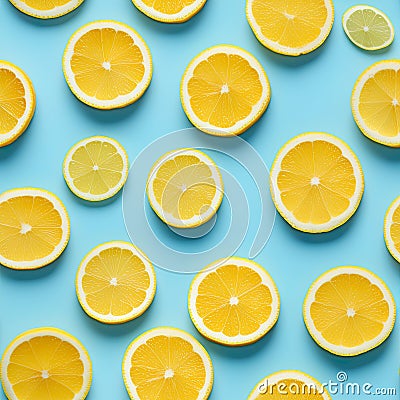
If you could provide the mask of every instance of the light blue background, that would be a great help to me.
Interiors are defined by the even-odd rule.
[[[400,53],[400,38],[386,52],[368,53],[358,49],[349,42],[341,28],[341,14],[354,2],[335,0],[336,20],[331,34],[324,46],[310,55],[299,58],[288,58],[271,53],[258,43],[247,24],[244,0],[209,0],[200,14],[184,25],[170,26],[154,22],[140,13],[129,0],[88,0],[74,13],[60,20],[43,22],[23,15],[3,0],[0,9],[0,58],[16,63],[31,76],[37,95],[37,110],[29,129],[14,144],[0,150],[0,191],[23,186],[43,187],[56,193],[65,203],[70,214],[72,231],[71,240],[64,254],[52,265],[34,272],[16,272],[0,267],[0,352],[18,333],[37,326],[56,326],[75,334],[88,348],[94,367],[94,378],[89,400],[128,399],[121,376],[121,362],[124,351],[133,338],[148,329],[161,325],[172,325],[189,331],[203,343],[210,353],[215,367],[215,384],[210,400],[240,400],[245,398],[258,380],[279,369],[300,369],[323,381],[334,379],[338,371],[345,370],[353,382],[369,381],[376,387],[393,387],[398,385],[399,341],[398,323],[390,338],[379,348],[365,355],[347,359],[331,355],[318,347],[309,336],[302,322],[302,302],[308,287],[315,278],[331,267],[350,264],[371,268],[385,280],[399,303],[400,269],[385,248],[382,232],[384,214],[391,201],[400,194],[400,150],[386,148],[370,141],[361,134],[353,121],[350,108],[350,93],[356,78],[368,66],[378,60],[397,57]],[[179,85],[181,76],[188,62],[203,49],[219,43],[229,43],[241,46],[254,54],[263,65],[271,81],[272,101],[264,117],[242,137],[250,142],[270,166],[277,151],[288,139],[304,131],[326,131],[345,139],[358,155],[365,171],[366,189],[362,203],[355,216],[344,226],[329,234],[312,236],[295,231],[278,216],[270,241],[257,259],[275,279],[281,294],[282,308],[278,325],[262,340],[251,346],[233,349],[210,343],[196,332],[187,314],[186,297],[192,277],[170,273],[157,269],[158,286],[155,301],[149,310],[139,319],[121,326],[106,326],[86,317],[76,299],[74,285],[75,272],[82,257],[97,244],[110,240],[127,239],[121,211],[121,196],[112,203],[102,207],[91,207],[81,203],[70,193],[63,180],[60,166],[66,152],[77,140],[100,133],[116,138],[126,147],[131,161],[150,142],[167,133],[191,126],[180,106]],[[141,100],[126,109],[108,112],[94,110],[82,104],[70,93],[62,75],[61,58],[67,39],[79,26],[97,19],[115,19],[129,24],[142,34],[151,49],[154,63],[154,76],[150,88]],[[370,0],[370,4],[379,7],[389,14],[400,36],[400,6],[394,0]]]

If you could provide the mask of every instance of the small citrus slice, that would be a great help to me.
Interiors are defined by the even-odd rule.
[[[77,272],[76,281],[76,291],[81,306],[88,315],[101,322],[112,324],[127,322],[143,314],[153,301],[156,289],[156,279],[153,267],[144,254],[128,242],[114,241],[99,245],[88,253],[82,261]]]
[[[384,235],[385,241],[387,248],[392,256],[400,263],[400,197],[398,197],[392,203],[387,211],[384,222]]]
[[[293,370],[284,370],[272,374],[266,377],[257,384],[249,396],[247,400],[284,400],[285,398],[293,400],[330,400],[331,396],[323,385],[314,378],[302,372]]]
[[[12,269],[22,270],[39,268],[49,264],[59,257],[67,245],[70,235],[70,227],[68,214],[62,202],[53,194],[42,189],[26,188],[10,190],[0,194],[0,263]]]
[[[83,140],[74,145],[68,152],[63,163],[63,172],[64,178],[69,188],[76,196],[89,201],[101,201],[110,198],[120,191],[127,179],[128,175],[128,157],[124,148],[115,140],[108,137],[100,136],[94,136]]]
[[[357,46],[365,50],[376,50],[384,48],[390,45],[394,39],[394,28],[388,17],[380,10],[374,7],[365,5],[357,5],[348,9],[343,15],[342,22],[344,30],[349,39]]]
[[[152,208],[162,221],[171,226],[178,228],[193,228],[205,223],[213,217],[219,208],[223,198],[223,182],[219,169],[212,159],[202,152],[194,149],[179,149],[167,153],[157,160],[150,172],[147,183],[147,195]]]
[[[297,56],[311,52],[323,44],[332,29],[334,18],[334,7],[331,0],[302,0],[298,1],[264,0],[247,0],[246,12],[248,21],[256,37],[264,46],[273,51],[280,54],[292,56]]]
[[[254,343],[269,332],[278,320],[280,305],[280,301],[278,291],[274,282],[267,272],[259,265],[251,260],[235,257],[216,261],[199,272],[193,280],[189,291],[188,302],[189,313],[194,324],[200,333],[208,339],[218,343],[230,346],[239,346]]]
[[[0,148],[12,143],[26,130],[33,116],[36,103],[34,88],[28,76],[18,67],[6,61],[0,60]]]
[[[132,0],[134,5],[143,13],[154,20],[166,23],[181,23],[187,21],[199,12],[205,4],[207,0],[171,0],[166,2],[164,1],[140,0]]]
[[[346,143],[334,136],[324,133],[312,132],[297,136],[286,143],[278,153],[274,161],[271,171],[271,193],[277,209],[283,218],[293,227],[304,232],[315,233],[330,231],[343,224],[354,214],[358,207],[364,191],[364,181],[361,166],[356,156]]]
[[[11,3],[19,10],[25,14],[36,18],[45,19],[55,18],[60,17],[69,13],[74,10],[82,4],[84,0],[10,0]]]
[[[63,58],[63,69],[66,80],[71,90],[79,100],[92,107],[100,109],[111,109],[124,107],[136,101],[143,95],[150,83],[152,75],[152,61],[150,52],[145,42],[139,34],[127,25],[116,21],[105,20],[90,23],[77,30],[70,39],[66,47]]]
[[[392,147],[400,147],[400,92],[397,88],[400,86],[400,60],[386,60],[375,63],[364,71],[357,80],[352,93],[352,110],[354,118],[358,126],[364,135],[375,142]]]
[[[181,84],[181,100],[184,111],[191,122],[203,132],[219,136],[228,136],[242,133],[254,124],[266,110],[270,101],[271,92],[268,78],[261,64],[248,52],[238,47],[229,45],[220,45],[205,50],[193,59],[184,73]]]
[[[64,331],[54,328],[39,328],[24,332],[12,341],[4,352],[1,365],[1,379],[4,391],[9,400],[20,400],[24,399],[37,400],[85,400],[90,388],[92,379],[92,367],[90,358],[85,348],[76,338]]]
[[[122,366],[124,383],[131,399],[138,400],[168,400],[172,399],[197,400],[205,400],[209,397],[213,383],[213,369],[211,360],[206,350],[196,339],[189,334],[179,329],[167,327],[159,327],[146,332],[141,335],[132,342],[127,349],[124,357]]]
[[[396,308],[392,294],[384,282],[377,276],[370,271],[359,267],[347,266],[332,269],[318,278],[309,289],[304,302],[303,313],[305,324],[310,334],[319,346],[334,354],[342,356],[354,356],[368,351],[378,346],[388,338],[394,326],[396,314]]]

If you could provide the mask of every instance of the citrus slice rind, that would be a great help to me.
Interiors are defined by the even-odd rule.
[[[400,196],[393,201],[393,202],[388,209],[385,216],[384,223],[384,237],[387,249],[396,261],[400,263],[400,238],[399,234],[400,220],[399,216],[400,212]],[[396,234],[396,240],[392,237]]]
[[[63,164],[63,172],[64,178],[68,186],[73,193],[80,198],[92,202],[105,200],[111,198],[119,192],[127,180],[129,167],[128,156],[122,145],[115,140],[111,138],[103,136],[94,136],[85,139],[77,143],[70,149],[65,157]],[[94,155],[90,153],[86,146],[96,144],[101,144],[101,149],[95,154],[98,160],[94,160]],[[90,161],[90,165],[77,159],[77,152],[85,151],[84,158]],[[97,193],[92,193],[95,182],[101,183],[101,187],[105,190],[96,190]],[[104,151],[107,146],[107,155],[101,160],[102,151]],[[82,190],[76,181],[89,190]],[[113,174],[112,185],[109,184],[110,180],[110,174]],[[120,179],[116,180],[115,176],[120,175]],[[92,181],[88,186],[88,180]],[[90,168],[94,169],[91,172]]]
[[[350,8],[343,14],[342,21],[343,28],[347,36],[353,44],[365,50],[377,50],[382,49],[390,45],[394,39],[394,28],[388,17],[380,10],[374,7],[365,5],[357,5]],[[375,43],[372,43],[374,39]]]
[[[144,313],[151,304],[154,298],[156,290],[156,279],[154,268],[143,253],[130,243],[119,241],[115,241],[102,244],[96,247],[87,254],[82,261],[78,269],[76,277],[76,291],[79,302],[86,313],[91,317],[101,322],[109,324],[117,324],[126,322],[135,319]],[[135,297],[138,292],[145,292],[145,295],[139,305],[135,307],[131,306],[131,310],[127,313],[117,313],[120,315],[114,315],[111,311],[107,314],[101,313],[95,310],[93,306],[89,304],[87,297],[92,295],[92,304],[97,306],[104,300],[105,296],[100,294],[107,289],[106,278],[110,286],[114,286],[114,290],[112,294],[112,303],[110,307],[114,307],[119,309],[121,304],[123,305],[133,301],[132,296]],[[138,276],[139,271],[122,271],[122,267],[127,265],[119,265],[117,259],[121,260],[121,256],[122,252],[130,252],[132,258],[138,258],[144,266],[144,270],[139,272],[144,272],[148,281],[147,287],[143,287],[143,282],[138,282],[132,283],[133,276]],[[111,252],[115,252],[116,260],[112,260],[113,265],[106,265],[103,259],[98,265],[93,265],[92,269],[97,272],[87,272],[87,267],[90,262],[95,264],[94,259],[101,260],[101,255],[104,251]],[[93,284],[97,286],[95,293],[86,293],[84,286],[89,287],[91,286],[87,279],[88,276],[95,280]],[[124,287],[122,292],[119,297],[115,290],[119,285]],[[115,270],[113,272],[119,277],[111,276],[111,270],[113,266]],[[129,294],[125,288],[131,286],[132,290]]]
[[[346,143],[340,139],[330,134],[319,132],[309,132],[297,136],[290,140],[281,148],[276,156],[271,169],[270,178],[271,194],[276,207],[281,216],[294,228],[301,231],[311,233],[320,233],[330,231],[344,224],[356,211],[361,201],[364,190],[364,179],[362,169],[359,161],[357,157]],[[281,191],[279,187],[279,181],[281,178],[281,172],[287,173],[282,168],[282,164],[289,153],[295,154],[299,146],[303,146],[306,143],[320,143],[326,145],[329,150],[338,160],[339,169],[331,178],[333,185],[328,191],[337,190],[338,184],[336,177],[344,173],[345,167],[341,167],[342,164],[346,164],[346,172],[348,176],[347,168],[351,165],[352,174],[345,179],[342,177],[342,184],[347,185],[351,176],[352,187],[353,193],[350,198],[345,199],[344,194],[339,193],[341,197],[340,200],[346,199],[348,205],[346,208],[342,207],[344,211],[335,216],[330,215],[330,219],[325,222],[313,222],[302,221],[293,214],[298,209],[290,210],[285,206]],[[308,188],[314,190],[314,187],[320,191],[320,187],[324,188],[324,176],[309,176],[309,181],[304,183],[303,188]],[[312,160],[302,160],[301,168],[305,171],[299,171],[299,168],[295,171],[297,176],[307,175],[309,167],[316,157],[314,155]],[[322,166],[325,164],[324,156],[320,155],[318,158]],[[328,176],[332,175],[333,168],[325,172]],[[351,190],[347,188],[346,195]],[[295,198],[300,198],[296,192]],[[308,195],[312,192],[308,191]]]
[[[351,103],[353,116],[358,127],[365,136],[374,141],[381,144],[392,147],[400,147],[400,131],[399,127],[400,113],[400,99],[395,89],[400,81],[400,60],[384,60],[373,64],[364,71],[357,80],[353,89]],[[364,119],[369,118],[368,124]]]
[[[70,224],[68,214],[63,204],[54,194],[42,189],[30,188],[21,188],[19,189],[13,189],[0,194],[0,228],[1,236],[4,237],[0,246],[0,264],[12,269],[21,270],[27,270],[41,268],[53,262],[59,257],[66,247],[68,243],[70,235]],[[32,257],[32,252],[37,250],[32,247],[32,243],[25,242],[26,246],[29,246],[31,256],[29,260],[19,259],[11,259],[7,254],[18,249],[18,256],[21,251],[28,250],[19,241],[23,235],[37,234],[46,236],[46,229],[53,229],[53,232],[47,233],[51,237],[56,233],[60,237],[59,241],[52,251],[38,258]],[[8,202],[16,203],[21,199],[32,198],[32,202],[29,206],[34,210],[34,202],[39,200],[47,207],[51,204],[52,208],[50,213],[55,212],[56,216],[52,215],[52,218],[56,218],[59,225],[54,225],[54,219],[49,226],[43,225],[43,221],[38,220],[38,217],[46,218],[45,212],[39,208],[35,211],[42,214],[35,215],[31,213],[28,217],[33,218],[36,222],[37,226],[31,226],[28,221],[15,215],[14,212]],[[15,220],[20,225],[14,226]],[[24,206],[18,208],[23,211]],[[6,208],[2,210],[4,204]],[[46,213],[49,215],[49,209]],[[34,232],[37,228],[38,232]]]
[[[12,143],[26,130],[34,114],[36,102],[36,98],[33,86],[31,81],[24,71],[15,65],[4,60],[0,60],[0,111],[3,110],[0,114],[0,147],[2,147]],[[9,90],[11,81],[15,78],[6,77],[2,77],[3,74],[11,74],[13,75],[22,87],[25,95],[22,97],[13,93],[12,92],[10,100],[14,101],[17,97],[22,99],[25,107],[22,115],[14,116],[12,112],[21,107],[19,103],[17,108],[15,104],[10,104],[7,102],[7,98],[10,94],[3,93],[4,90]],[[11,117],[13,119],[18,120],[13,127],[6,128],[6,125],[9,126],[5,121],[2,121],[2,117],[7,118]],[[6,87],[2,87],[1,81],[8,86]]]
[[[315,1],[313,5],[309,2],[303,0],[302,2],[280,2],[274,0],[273,3],[262,0],[247,0],[246,7],[246,13],[249,24],[253,32],[260,43],[270,50],[280,54],[291,56],[300,56],[311,52],[321,46],[330,34],[334,20],[334,8],[332,0],[323,0]],[[290,32],[291,38],[287,38],[287,44],[280,43],[286,33],[288,35],[288,26],[292,25]],[[309,34],[314,31],[314,35],[308,40],[299,43],[301,37],[305,34]],[[318,13],[321,8],[326,15],[323,24],[319,23],[321,19]],[[302,16],[296,18],[296,7],[303,8],[301,11]],[[286,6],[294,9],[290,11],[282,8]],[[255,17],[255,10],[261,14],[261,16]],[[312,21],[311,18],[317,17],[317,21]],[[294,24],[302,24],[296,28]],[[289,45],[291,40],[294,45]],[[299,42],[297,46],[294,41]],[[278,26],[279,22],[282,26]],[[315,23],[319,24],[317,27]]]
[[[237,257],[229,257],[231,258],[218,260],[206,267],[196,275],[191,284],[188,297],[188,307],[190,316],[194,325],[203,336],[214,342],[229,346],[241,346],[253,343],[265,336],[277,322],[280,310],[280,300],[278,290],[274,282],[265,269],[253,261]],[[209,321],[211,312],[224,309],[229,310],[224,315],[220,314],[218,320],[225,318],[226,324],[218,331],[211,329]],[[231,312],[236,314],[239,334],[229,335],[224,332],[227,325],[234,326],[236,321],[229,323]],[[225,282],[223,277],[227,277],[229,272],[223,269],[236,268],[236,287],[229,285],[229,279]],[[255,329],[244,334],[239,331],[248,327],[240,327],[240,321],[252,320],[253,325],[257,325]],[[255,319],[257,315],[267,316],[264,321]],[[245,282],[257,281],[252,288]],[[197,300],[204,297],[203,305]],[[253,291],[253,299],[247,299]],[[218,296],[215,290],[220,285]],[[246,285],[246,290],[239,290]],[[208,303],[206,311],[204,303]],[[213,282],[212,275],[217,280]],[[251,311],[252,316],[246,315]],[[206,317],[208,321],[204,322]],[[241,278],[238,277],[243,274]]]
[[[157,393],[157,388],[159,388],[159,381],[164,379],[164,384],[169,378],[173,381],[176,374],[180,382],[176,383],[169,391],[177,390],[176,385],[185,385],[187,390],[185,392],[185,400],[207,400],[212,390],[214,376],[212,362],[210,357],[205,349],[194,337],[182,330],[176,328],[166,327],[158,327],[142,334],[133,341],[128,347],[125,353],[122,364],[122,370],[124,383],[129,395],[132,400],[147,400],[153,397],[139,395],[148,388],[150,391],[153,384],[155,386],[151,393]],[[168,354],[170,355],[158,354],[155,359],[150,347],[150,357],[146,357],[145,351],[151,341],[159,340],[164,337],[169,343],[173,340],[177,340],[181,345]],[[179,359],[181,364],[184,364],[185,359],[193,359],[193,354],[196,360],[188,370],[184,370],[174,371],[169,363],[176,362],[175,357]],[[193,391],[195,381],[200,377],[204,382],[200,390]],[[140,368],[136,367],[136,363],[133,359],[138,351],[142,354],[138,354]],[[152,370],[151,375],[147,372],[146,374],[140,373],[142,368],[147,371]],[[139,378],[142,384],[141,387],[133,382]],[[158,376],[160,365],[162,368],[162,375]],[[143,380],[146,376],[150,376],[148,381]],[[164,346],[159,349],[164,351]],[[166,345],[165,341],[162,342]]]
[[[10,0],[11,3],[20,11],[28,15],[36,18],[45,19],[55,18],[60,17],[67,14],[71,12],[77,8],[82,4],[84,0],[68,0],[52,2],[46,2],[51,3],[53,7],[46,8],[46,7],[42,0]],[[34,5],[36,3],[41,7],[35,7]],[[54,3],[59,3],[58,5],[54,5]]]
[[[205,4],[207,0],[194,0],[181,2],[177,1],[178,0],[169,3],[176,3],[182,5],[179,10],[172,10],[168,13],[149,5],[149,1],[139,0],[132,0],[134,5],[144,14],[149,17],[157,21],[167,23],[181,23],[185,22],[191,18],[195,15],[202,9]]]
[[[382,279],[366,269],[353,266],[345,266],[332,269],[320,276],[310,287],[305,298],[303,308],[303,316],[306,327],[311,336],[318,345],[330,353],[341,356],[355,356],[369,351],[381,345],[389,336],[393,329],[396,316],[396,307],[392,294]],[[340,327],[336,326],[340,320],[344,320],[346,324],[342,333],[341,342],[354,339],[356,334],[362,337],[362,333],[356,326],[355,318],[359,318],[357,324],[363,324],[363,329],[376,329],[376,325],[381,326],[380,332],[359,344],[351,346],[333,343],[326,339],[319,329],[317,329],[312,313],[312,307],[319,307],[323,305],[331,310],[325,310],[328,314],[322,316],[321,320],[324,320],[324,327],[326,324],[325,336],[328,329],[335,329],[335,335]],[[330,287],[325,285],[331,285],[336,297],[344,304],[343,310],[331,304],[325,306],[321,303],[324,293],[316,299],[319,291]],[[357,293],[357,287],[350,282],[351,276],[356,276],[365,291]],[[338,279],[346,280],[346,286],[340,288],[340,295],[336,283],[333,286],[332,281],[338,282]],[[354,326],[348,338],[345,331],[350,323]],[[379,301],[362,306],[363,302],[367,303],[379,296]],[[388,315],[386,321],[381,321],[383,312]],[[369,311],[368,316],[364,315]]]
[[[265,377],[265,378],[258,382],[246,400],[255,400],[283,398],[295,398],[299,400],[331,400],[331,397],[325,387],[313,377],[300,371],[290,370],[283,370]]]
[[[55,398],[58,400],[84,400],[89,392],[92,380],[92,365],[89,355],[87,351],[80,341],[68,333],[56,328],[45,327],[30,330],[23,333],[16,337],[8,346],[4,352],[1,363],[1,380],[4,391],[9,400],[20,400],[26,396],[20,397],[15,391],[14,386],[23,382],[14,383],[10,381],[10,375],[16,374],[16,367],[21,370],[17,378],[24,377],[29,378],[30,375],[35,375],[30,379],[26,379],[25,386],[31,379],[33,382],[33,388],[31,388],[29,394],[34,395],[33,391],[38,391],[45,382],[52,381],[52,389],[55,391],[54,384],[58,386],[59,390],[61,385],[61,392],[51,392],[57,397],[52,397],[47,388],[48,397],[44,397],[42,392],[39,398],[42,400],[51,400]],[[46,337],[50,337],[55,342],[61,341],[60,346],[56,349],[52,360],[47,353],[41,354],[39,364],[47,364],[54,361],[54,356],[59,355],[60,351],[65,351],[65,347],[73,348],[77,355],[79,355],[80,366],[79,370],[71,372],[71,363],[68,368],[60,371],[60,364],[54,366],[54,375],[58,375],[58,379],[62,378],[62,384],[58,384],[57,380],[52,380],[52,369],[35,371],[32,365],[32,360],[28,361],[25,368],[23,364],[24,360],[24,353],[28,358],[27,349],[18,351],[26,343],[39,340]],[[82,380],[78,389],[75,381],[78,376],[82,376]],[[70,382],[71,387],[65,386],[68,385],[68,377],[72,378]],[[17,358],[17,363],[13,362],[14,354]],[[38,359],[37,357],[33,359],[37,365]],[[70,361],[76,363],[77,359]],[[51,346],[53,351],[55,346]],[[64,364],[68,364],[64,359]],[[19,354],[15,354],[16,350]]]
[[[66,81],[71,90],[78,99],[87,105],[100,109],[110,109],[121,108],[133,103],[139,99],[144,93],[150,84],[152,76],[152,59],[150,51],[144,40],[137,32],[127,25],[120,22],[109,20],[101,20],[92,22],[78,29],[71,37],[65,49],[63,57],[63,69]],[[127,93],[115,95],[105,99],[102,99],[95,95],[99,89],[99,85],[93,95],[88,94],[81,88],[77,82],[76,76],[71,65],[74,55],[74,51],[77,44],[86,35],[91,33],[96,30],[104,31],[102,30],[113,31],[116,35],[121,32],[129,37],[134,46],[130,43],[130,47],[138,47],[139,53],[134,55],[137,59],[139,56],[142,60],[135,60],[131,57],[132,64],[136,66],[130,69],[129,73],[134,75],[140,70],[141,76],[139,80],[135,75],[136,85],[133,90]],[[88,63],[96,63],[96,70],[93,69],[93,64],[88,70],[88,67],[84,68],[83,73],[91,72],[93,76],[89,77],[91,81],[99,82],[99,71],[105,74],[113,72],[113,60],[104,58],[92,60],[90,55],[84,54],[79,54],[79,57],[86,58]],[[120,90],[120,83],[117,85],[111,80],[103,75],[103,89],[107,88],[111,91]],[[121,85],[134,82],[133,77],[125,77],[126,74],[118,73],[118,78],[123,80]],[[126,59],[121,64],[115,62],[117,66],[125,65],[129,64]],[[109,57],[116,57],[110,51]],[[103,43],[100,42],[100,46],[103,51]],[[113,53],[117,52],[114,47]],[[108,41],[108,50],[110,50]]]
[[[200,130],[206,133],[217,136],[226,136],[239,135],[252,126],[263,115],[269,104],[271,96],[270,84],[267,76],[263,68],[256,58],[248,52],[239,47],[231,45],[219,45],[210,48],[202,52],[193,59],[185,70],[181,83],[181,101],[183,109],[191,123]],[[249,112],[243,113],[244,117],[234,119],[231,115],[223,115],[222,121],[229,117],[230,121],[228,126],[219,126],[215,123],[211,123],[210,119],[220,120],[221,116],[212,113],[208,115],[208,120],[204,117],[200,117],[191,102],[192,98],[189,87],[196,86],[199,78],[204,80],[202,73],[198,73],[199,77],[198,79],[195,75],[196,70],[204,65],[217,56],[222,56],[234,60],[237,65],[242,65],[237,69],[244,68],[248,71],[236,78],[232,83],[236,102],[240,99],[245,99],[247,108],[249,108]],[[229,96],[230,87],[229,82],[225,82],[229,77],[221,77],[217,74],[212,78],[221,81],[210,83],[213,87],[211,93],[205,93],[205,97],[215,95],[215,91],[219,92],[220,96],[217,102],[222,101],[228,103],[233,103]],[[249,83],[258,90],[248,91]],[[200,102],[195,104],[205,104],[204,99]],[[225,110],[229,110],[229,107],[224,107]],[[255,102],[254,96],[258,97]],[[215,105],[210,107],[214,109]],[[232,60],[230,68],[232,68]],[[215,71],[215,66],[212,67]],[[207,84],[203,82],[202,85]]]
[[[199,226],[210,220],[215,214],[221,205],[223,197],[223,182],[219,169],[212,159],[204,153],[198,150],[187,148],[170,151],[160,157],[153,166],[148,176],[146,192],[150,205],[159,218],[168,225],[178,228],[191,228]],[[200,213],[194,213],[190,218],[186,218],[186,213],[200,195],[197,191],[202,188],[207,189],[213,194],[211,202],[207,198],[207,202],[201,203]],[[166,165],[172,162],[176,163],[179,158],[185,158],[189,159],[188,163],[183,167],[171,172],[166,171],[167,175],[158,178],[161,169],[161,174],[165,173],[164,169]],[[185,188],[177,188],[178,199],[173,198],[170,202],[168,193],[178,180],[180,184],[185,185]],[[158,192],[157,179],[168,180],[159,199]],[[208,176],[200,176],[198,180],[194,182],[186,179],[196,179],[196,170],[201,168],[202,174],[206,168]],[[185,193],[193,197],[186,201],[184,197]],[[163,207],[163,203],[169,206],[168,211]],[[179,207],[182,202],[182,211]],[[192,195],[190,190],[194,191]]]

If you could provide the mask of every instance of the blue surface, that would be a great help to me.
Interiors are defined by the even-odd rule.
[[[335,0],[336,20],[331,34],[324,46],[310,55],[299,58],[288,58],[271,53],[258,43],[247,24],[242,0],[209,0],[200,14],[184,25],[170,26],[152,21],[137,11],[129,0],[87,0],[75,13],[56,21],[39,21],[22,14],[4,0],[0,7],[0,58],[11,61],[25,70],[33,81],[37,95],[37,110],[29,129],[14,144],[0,150],[0,191],[23,186],[43,187],[56,193],[65,203],[71,218],[72,235],[67,250],[54,264],[36,272],[16,272],[0,267],[0,352],[18,333],[37,326],[56,326],[75,334],[88,348],[94,367],[94,380],[88,400],[128,399],[121,376],[121,362],[124,351],[132,339],[147,329],[161,325],[170,325],[182,328],[194,334],[210,352],[215,368],[215,384],[210,400],[240,400],[245,398],[257,381],[268,374],[281,369],[300,369],[323,381],[334,379],[338,371],[345,370],[352,382],[370,382],[376,387],[398,387],[399,338],[398,323],[390,338],[381,346],[365,355],[346,359],[331,355],[318,347],[309,336],[302,322],[302,302],[308,287],[315,278],[331,267],[349,264],[370,268],[386,281],[399,303],[400,267],[386,251],[382,233],[383,218],[388,205],[400,192],[399,174],[400,150],[385,148],[366,139],[358,130],[352,118],[350,107],[351,90],[358,75],[376,60],[399,57],[400,40],[396,40],[385,52],[368,53],[358,49],[346,38],[341,26],[341,15],[352,4],[345,0]],[[187,314],[186,299],[192,276],[175,274],[157,269],[158,286],[155,301],[149,310],[139,319],[121,326],[106,326],[87,317],[77,302],[74,286],[75,272],[82,257],[97,244],[111,240],[128,239],[121,212],[121,196],[107,206],[95,207],[82,204],[70,193],[63,180],[60,166],[66,152],[77,140],[96,134],[111,135],[124,145],[132,161],[146,145],[166,133],[191,126],[180,106],[179,93],[180,78],[188,62],[203,49],[219,43],[232,43],[243,47],[253,53],[263,65],[271,81],[272,101],[264,117],[242,137],[255,147],[270,167],[276,151],[290,138],[304,131],[327,131],[346,140],[359,157],[365,172],[366,186],[363,201],[355,216],[344,226],[329,234],[312,236],[295,231],[278,216],[270,241],[257,259],[272,275],[280,291],[282,304],[281,315],[276,327],[263,339],[252,346],[232,349],[209,343],[196,332]],[[125,22],[139,31],[148,43],[153,55],[154,75],[150,88],[140,101],[125,109],[107,112],[92,109],[82,104],[70,93],[62,75],[61,58],[67,39],[79,26],[97,19],[114,19]],[[400,7],[393,0],[372,0],[368,2],[386,11],[400,36]],[[237,255],[246,254],[240,248]]]

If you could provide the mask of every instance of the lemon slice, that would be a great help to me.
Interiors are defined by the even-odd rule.
[[[162,221],[171,226],[178,228],[191,228],[199,226],[210,220],[216,213],[223,199],[223,183],[221,175],[217,166],[212,159],[202,152],[194,149],[179,149],[165,154],[155,163],[150,172],[147,183],[147,195],[152,208]]]
[[[400,147],[400,94],[397,88],[400,84],[400,60],[386,60],[375,63],[364,71],[358,79],[353,89],[352,96],[352,110],[354,118],[358,126],[365,136],[374,141],[392,147]]]
[[[300,371],[290,370],[284,370],[272,374],[266,377],[257,384],[249,396],[247,400],[251,400],[286,399],[284,398],[302,400],[330,400],[331,397],[324,386],[314,378]]]
[[[356,156],[345,142],[334,136],[324,133],[312,132],[297,136],[286,143],[278,153],[274,161],[271,171],[271,193],[277,209],[283,218],[293,227],[304,232],[315,233],[330,231],[343,224],[354,214],[358,207],[364,191],[364,180],[361,166]]]
[[[395,322],[396,310],[393,297],[386,285],[381,279],[370,271],[358,267],[346,266],[333,269],[325,273],[316,280],[309,289],[304,302],[303,313],[305,323],[310,334],[319,346],[334,354],[342,356],[354,356],[368,351],[378,346],[385,341],[392,331]]]
[[[18,67],[6,61],[0,61],[0,148],[12,143],[26,130],[33,116],[36,104],[34,88],[28,76]]]
[[[342,19],[342,22],[344,30],[349,39],[357,46],[366,50],[376,50],[384,48],[390,45],[394,39],[394,28],[388,17],[380,10],[374,7],[365,5],[358,5],[352,7],[345,12]]]
[[[400,263],[400,197],[398,197],[392,203],[387,211],[384,222],[384,235],[385,241],[387,248],[392,256]]]
[[[53,194],[42,189],[26,188],[8,190],[0,195],[0,263],[12,269],[22,270],[39,268],[49,264],[59,257],[67,245],[70,235],[70,227],[68,214],[62,202]]]
[[[76,278],[76,290],[79,301],[82,307],[87,314],[98,321],[110,324],[115,324],[129,321],[143,314],[153,301],[156,289],[156,279],[153,267],[146,257],[134,246],[128,242],[114,241],[99,245],[88,253],[82,261],[79,267]]]
[[[111,109],[124,107],[136,101],[143,95],[150,83],[152,75],[152,61],[150,52],[145,42],[139,34],[127,25],[119,22],[106,20],[92,22],[78,29],[71,37],[66,47],[63,58],[63,69],[66,80],[71,90],[79,100],[92,107],[100,109]]]
[[[207,0],[178,0],[162,1],[138,0],[132,0],[134,5],[143,13],[154,20],[166,23],[181,23],[187,21],[199,12],[205,4]]]
[[[200,333],[208,339],[218,343],[230,346],[239,346],[254,343],[269,332],[278,320],[280,305],[280,301],[278,291],[274,282],[267,272],[257,263],[243,258],[231,257],[231,258],[217,261],[208,266],[195,277],[191,285],[188,298],[189,313],[194,324]]]
[[[271,92],[268,78],[260,63],[248,52],[238,47],[229,45],[220,45],[205,50],[193,59],[184,73],[181,84],[181,100],[184,111],[191,122],[199,129],[207,133],[219,136],[228,136],[242,133],[250,127],[260,118],[267,108],[270,101]]]
[[[331,0],[316,0],[310,1],[306,0],[294,1],[270,0],[247,0],[246,12],[248,21],[256,37],[264,46],[273,51],[280,54],[292,56],[297,56],[311,52],[323,44],[330,32],[332,28],[334,20],[334,8]]]
[[[213,383],[213,369],[211,359],[202,345],[191,335],[179,329],[167,327],[159,327],[144,333],[134,340],[127,349],[124,357],[122,366],[124,383],[131,399],[138,400],[168,400],[173,399],[196,400],[207,400],[211,391]]]
[[[127,179],[128,175],[128,157],[124,148],[115,140],[108,137],[100,136],[94,136],[83,140],[74,145],[68,152],[64,160],[63,169],[64,178],[69,188],[76,196],[89,201],[101,201],[110,198],[120,191]]]
[[[64,331],[54,328],[40,328],[27,331],[15,338],[4,352],[1,364],[1,379],[4,391],[9,400],[20,400],[24,399],[37,400],[82,400],[86,398],[90,388],[92,377],[92,365],[88,354],[85,348],[76,338]]]
[[[69,13],[74,10],[82,4],[84,0],[10,0],[11,3],[19,10],[25,14],[29,15],[36,18],[44,19],[57,18]]]

